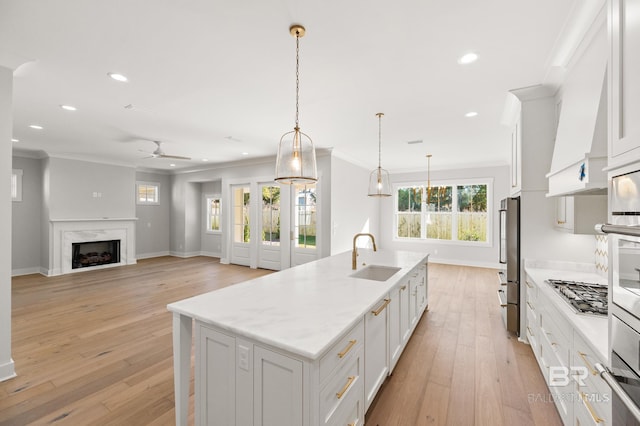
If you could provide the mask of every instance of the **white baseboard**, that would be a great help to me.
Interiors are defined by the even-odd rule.
[[[200,252],[179,252],[171,251],[169,255],[181,258],[186,258],[200,256]]]
[[[429,256],[429,263],[449,264],[450,265],[465,266],[486,268],[495,269],[502,269],[505,267],[498,262],[478,262],[466,260],[456,259],[441,259]]]
[[[172,256],[171,252],[167,251],[162,251],[164,252],[148,253],[140,254],[136,254],[136,258],[139,259],[144,259],[160,257],[167,256]]]
[[[41,274],[46,275],[46,269],[45,269],[38,267],[32,267],[28,268],[24,268],[16,269],[12,270],[11,276],[18,276],[36,274]]]
[[[0,365],[0,382],[8,380],[17,376],[16,372],[15,371],[15,365],[13,359],[10,359],[9,362]]]
[[[219,258],[221,257],[221,253],[219,252],[213,252],[201,251],[200,254],[200,256],[208,257]]]

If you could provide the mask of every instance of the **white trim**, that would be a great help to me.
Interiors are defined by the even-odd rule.
[[[15,369],[15,365],[14,361],[10,357],[10,359],[7,363],[0,365],[0,382],[13,378],[17,376]]]
[[[164,251],[162,252],[150,253],[136,254],[136,258],[139,260],[144,259],[154,258],[166,256],[171,256],[170,252],[168,251]]]
[[[16,269],[12,269],[11,275],[12,277],[19,276],[37,274],[42,274],[42,270],[43,271],[41,267],[37,266],[37,267],[22,268]]]

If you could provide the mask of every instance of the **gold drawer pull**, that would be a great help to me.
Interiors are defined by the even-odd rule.
[[[584,392],[580,392],[581,396],[581,398],[583,401],[591,416],[595,423],[600,423],[604,422],[604,419],[600,418],[596,413],[594,409],[589,402],[587,398],[587,396]]]
[[[597,375],[597,373],[588,361],[586,357],[588,355],[579,351],[578,352],[579,356],[580,356],[592,375]]]
[[[352,422],[354,423],[350,423],[346,426],[356,426],[356,422]]]
[[[533,288],[533,287],[529,282],[525,280],[525,283],[528,288]]]
[[[337,398],[340,399],[346,392],[355,380],[356,376],[349,376],[347,382],[340,392],[336,393]]]
[[[564,221],[559,221],[558,219],[557,224],[560,225],[567,223]]]
[[[376,310],[371,312],[374,316],[378,316],[386,307],[390,302],[392,300],[388,299],[384,299],[384,303]]]
[[[341,358],[343,358],[353,347],[356,344],[357,340],[353,339],[355,340],[350,340],[349,343],[346,348],[342,351],[338,353],[338,357]]]
[[[401,292],[402,291],[406,290],[407,286],[406,285],[402,285],[404,286],[400,287]]]

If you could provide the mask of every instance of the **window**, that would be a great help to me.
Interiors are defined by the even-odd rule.
[[[241,187],[233,187],[233,234],[234,242],[239,243],[250,243],[250,187],[239,186]]]
[[[298,237],[295,241],[295,246],[301,248],[307,248],[316,249],[316,191],[315,184],[310,185],[295,185],[295,233]]]
[[[395,237],[399,239],[457,241],[475,243],[490,243],[489,220],[490,214],[488,210],[490,182],[470,182],[455,183],[437,183],[431,186],[429,191],[425,185],[417,185],[397,186],[395,192],[396,203],[395,220]]]
[[[280,246],[280,186],[262,186],[262,245]]]
[[[158,183],[142,182],[136,182],[136,200],[137,204],[150,205],[159,205],[159,192],[160,186]]]
[[[22,183],[23,169],[13,169],[11,179],[11,189],[12,201],[16,201],[18,202],[22,201]]]
[[[207,196],[206,199],[206,206],[205,204],[207,222],[206,227],[206,232],[220,232],[221,230],[220,226],[221,214],[221,200],[219,196]]]

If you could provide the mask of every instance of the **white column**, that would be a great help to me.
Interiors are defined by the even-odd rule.
[[[11,226],[12,201],[11,196],[12,150],[12,101],[13,73],[11,69],[0,66],[0,235],[10,236],[12,231]],[[11,354],[11,238],[0,238],[0,382],[15,376],[14,363]]]

